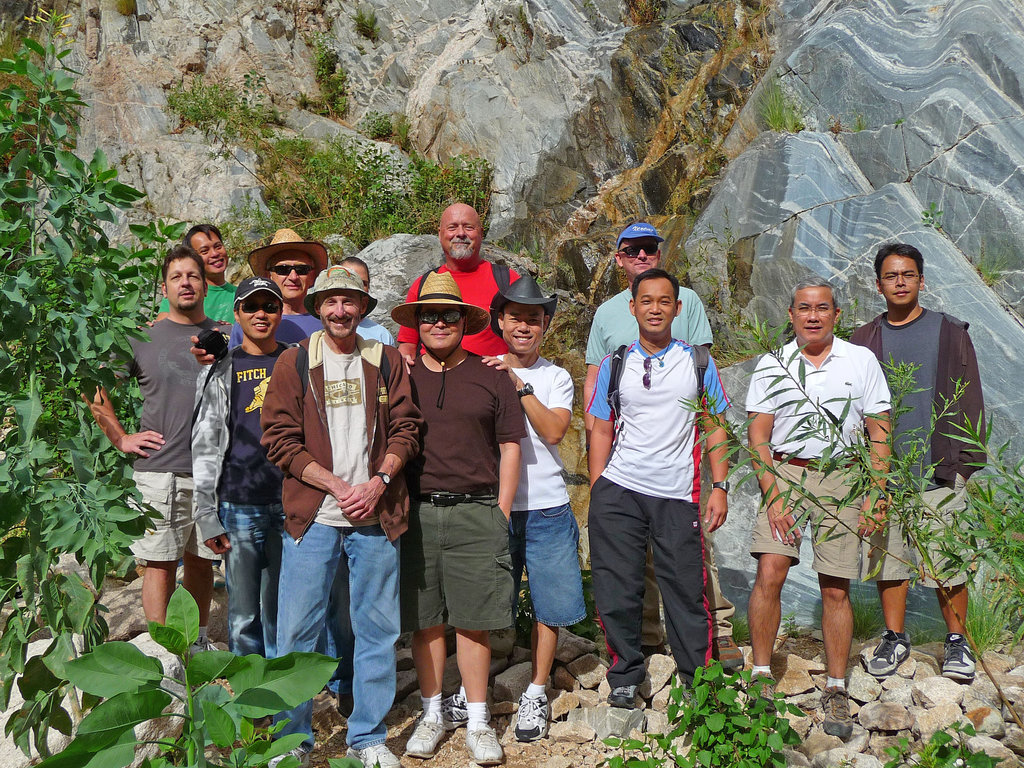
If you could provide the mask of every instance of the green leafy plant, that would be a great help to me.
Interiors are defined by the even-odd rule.
[[[339,56],[327,34],[318,33],[312,37],[314,68],[314,76],[320,88],[320,99],[309,103],[313,110],[321,114],[337,117],[343,116],[347,110],[347,74],[340,64]]]
[[[228,766],[235,768],[265,766],[268,760],[300,745],[306,735],[293,734],[270,740],[283,723],[261,732],[252,721],[299,705],[319,692],[336,669],[337,660],[314,653],[291,653],[269,661],[257,655],[240,657],[226,651],[206,651],[190,655],[189,648],[199,635],[199,611],[193,597],[179,586],[168,603],[166,624],[148,623],[152,639],[179,659],[184,670],[183,682],[167,675],[158,658],[148,656],[128,642],[108,642],[65,664],[63,671],[77,688],[101,701],[80,722],[76,736],[62,752],[43,761],[40,768],[59,768],[88,761],[111,768],[121,768],[133,762],[138,745],[133,727],[148,721],[181,722],[181,734],[154,742],[161,756],[149,765]],[[207,750],[211,745],[230,752],[224,754]]]
[[[379,23],[375,11],[371,8],[367,8],[359,7],[352,16],[356,33],[369,40],[373,43],[377,42],[379,35]]]
[[[975,266],[978,273],[987,286],[992,287],[1003,278],[1009,265],[1009,259],[1004,252],[992,253],[983,243]]]
[[[117,11],[123,16],[133,16],[137,11],[136,0],[116,0],[115,6]]]
[[[359,131],[369,138],[375,140],[386,140],[391,138],[392,134],[392,122],[391,118],[388,114],[377,111],[368,111],[360,121],[358,125]]]
[[[940,231],[942,230],[942,221],[943,211],[938,209],[936,202],[932,201],[929,204],[927,209],[921,212],[921,223],[925,226],[933,228]]]
[[[783,132],[794,133],[804,130],[804,123],[799,108],[785,93],[778,78],[774,78],[764,83],[757,105],[759,114],[763,123],[771,130]]]
[[[794,705],[787,704],[780,693],[770,698],[764,695],[761,681],[752,682],[749,670],[730,675],[725,673],[717,661],[704,668],[697,668],[692,687],[687,689],[674,679],[668,707],[670,730],[664,734],[646,734],[643,740],[611,738],[604,740],[607,745],[620,750],[620,754],[607,758],[603,764],[612,768],[652,768],[666,764],[689,768],[700,766],[728,766],[735,768],[784,767],[786,763],[782,748],[800,743],[785,714],[803,715]]]
[[[967,745],[967,739],[975,734],[974,728],[969,724],[954,723],[949,728],[935,732],[917,754],[913,753],[907,738],[901,738],[898,746],[886,748],[885,753],[890,759],[886,762],[884,768],[992,768],[1002,761],[998,758],[993,758],[984,753],[976,753]]]
[[[410,137],[411,125],[409,118],[404,114],[397,114],[394,119],[393,124],[393,137],[395,142],[402,151],[409,153],[411,149],[411,141]]]

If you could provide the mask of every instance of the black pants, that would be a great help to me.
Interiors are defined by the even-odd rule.
[[[651,541],[656,577],[664,605],[669,642],[682,679],[691,684],[696,668],[709,663],[713,624],[704,592],[706,574],[703,557],[703,536],[697,505],[689,501],[657,498],[628,490],[602,477],[592,488],[588,523],[594,595],[598,616],[604,630],[612,662],[606,677],[612,688],[643,683],[645,675],[641,645],[643,582],[647,542]]]

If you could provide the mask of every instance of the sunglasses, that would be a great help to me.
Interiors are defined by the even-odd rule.
[[[652,382],[652,357],[645,357],[643,364],[644,372],[642,380],[643,387],[647,390],[650,390]]]
[[[443,320],[446,325],[453,325],[461,320],[463,316],[462,311],[457,309],[450,309],[441,311],[431,310],[424,311],[419,314],[419,323],[431,325],[436,324],[439,320]]]
[[[642,251],[649,256],[653,256],[657,253],[659,249],[657,245],[642,246],[632,245],[618,251],[619,254],[628,258],[637,258]]]
[[[293,270],[298,276],[304,276],[309,274],[313,270],[312,266],[305,264],[277,264],[268,270],[280,276],[289,276]]]
[[[268,314],[278,314],[281,310],[281,304],[274,300],[262,302],[254,300],[249,300],[241,303],[239,307],[241,311],[249,314],[253,314],[257,312],[261,309]]]

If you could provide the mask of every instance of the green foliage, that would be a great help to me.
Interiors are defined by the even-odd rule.
[[[927,209],[921,212],[921,222],[924,226],[933,228],[940,231],[942,230],[942,221],[943,211],[938,209],[936,202],[932,201],[929,204]]]
[[[116,0],[115,5],[117,11],[123,16],[133,16],[137,11],[136,0]]]
[[[393,123],[393,131],[392,135],[395,142],[403,152],[409,153],[411,149],[411,142],[410,138],[411,124],[409,118],[404,114],[399,114],[395,116]]]
[[[620,750],[620,754],[606,759],[603,764],[612,768],[653,768],[666,765],[694,768],[698,766],[729,766],[733,768],[763,768],[767,766],[785,767],[786,763],[782,750],[785,746],[799,744],[799,736],[790,726],[785,714],[803,715],[797,707],[785,703],[784,695],[775,694],[773,698],[762,697],[762,682],[751,682],[751,672],[745,671],[730,675],[725,673],[717,661],[696,671],[692,688],[686,689],[676,677],[671,690],[668,711],[670,730],[665,734],[645,734],[644,740],[609,738],[604,743]],[[689,738],[689,750],[683,753],[684,736]]]
[[[750,631],[748,615],[736,613],[731,619],[732,627],[732,636],[735,642],[739,645],[745,645],[749,643],[750,639]]]
[[[333,117],[341,117],[347,112],[347,74],[340,64],[339,56],[330,38],[321,32],[312,37],[314,68],[314,76],[320,88],[320,99],[313,101],[307,100],[302,106],[316,112]]]
[[[115,376],[131,356],[130,340],[139,336],[138,320],[155,306],[156,245],[181,236],[182,227],[158,223],[131,229],[144,247],[114,246],[103,229],[144,196],[120,181],[100,150],[84,161],[75,154],[75,134],[84,104],[63,61],[71,51],[56,45],[69,17],[42,12],[35,18],[42,42],[26,38],[17,55],[0,63],[0,75],[9,78],[0,96],[0,294],[4,309],[4,333],[0,343],[0,455],[0,531],[0,613],[5,617],[0,636],[0,708],[7,708],[15,682],[26,703],[8,719],[4,735],[27,753],[33,747],[45,757],[47,728],[69,733],[80,703],[64,672],[78,642],[91,649],[108,633],[96,597],[108,571],[123,561],[128,545],[144,531],[148,518],[137,504],[130,466],[96,427],[80,396],[118,385]],[[27,658],[27,644],[42,637],[51,640],[42,655]],[[62,555],[78,561],[86,575],[57,566]],[[61,704],[67,694],[71,713]]]
[[[368,111],[360,121],[358,125],[359,131],[372,140],[386,140],[391,138],[393,130],[391,117],[388,114],[377,111]]]
[[[757,106],[761,120],[770,130],[782,132],[794,133],[804,130],[804,125],[799,106],[790,99],[783,90],[780,81],[777,78],[764,82]]]
[[[884,768],[992,768],[1002,761],[998,758],[993,758],[983,753],[974,753],[967,744],[967,739],[975,734],[974,728],[969,724],[954,723],[946,730],[938,730],[917,754],[913,753],[907,738],[901,738],[899,746],[886,748],[885,753],[890,759],[885,763]]]
[[[168,605],[166,624],[149,623],[151,638],[180,659],[186,676],[183,682],[165,675],[160,660],[125,642],[108,642],[63,665],[66,676],[80,690],[101,700],[80,722],[76,735],[64,751],[39,763],[42,768],[62,768],[90,761],[108,768],[122,768],[135,760],[134,726],[153,720],[182,721],[179,736],[157,742],[161,755],[154,764],[243,768],[263,766],[272,758],[300,745],[306,735],[294,734],[271,740],[270,736],[281,729],[283,722],[269,731],[256,729],[252,720],[272,715],[300,704],[319,692],[336,669],[337,660],[314,653],[291,653],[269,661],[257,655],[240,657],[226,651],[205,651],[190,655],[189,648],[199,632],[199,610],[193,598],[182,586],[177,588]],[[176,700],[181,703],[181,712],[163,711]],[[207,751],[210,746],[217,746],[222,752]]]
[[[1015,599],[1011,591],[1002,586],[1000,582],[986,584],[978,591],[972,591],[965,624],[965,632],[971,639],[976,650],[981,653],[994,649],[1010,638],[1018,641],[1024,621],[1024,606],[1019,599]]]
[[[992,287],[1004,277],[1009,265],[1009,257],[1003,252],[993,253],[985,248],[983,242],[975,268],[987,286]]]
[[[361,7],[356,9],[352,17],[354,24],[355,31],[361,36],[369,40],[373,43],[377,42],[379,35],[379,26],[377,17],[375,11],[371,8],[365,8]]]
[[[200,73],[187,83],[183,80],[176,84],[168,94],[167,105],[168,111],[179,118],[180,129],[194,127],[216,141],[225,153],[231,145],[239,143],[250,144],[270,136],[274,126],[280,119],[276,111],[266,100],[265,79],[255,71],[246,75],[244,91],[240,91],[223,82],[207,79]]]

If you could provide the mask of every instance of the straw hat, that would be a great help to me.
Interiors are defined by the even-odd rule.
[[[490,316],[487,310],[462,300],[461,293],[451,273],[430,272],[423,280],[420,287],[419,300],[405,303],[395,307],[390,314],[393,320],[400,325],[418,331],[417,311],[421,307],[429,306],[434,307],[454,306],[463,309],[466,313],[466,322],[465,335],[475,334],[486,329],[490,321]]]
[[[315,241],[306,241],[293,230],[285,228],[276,231],[270,244],[253,250],[249,253],[248,262],[254,276],[263,276],[267,269],[267,264],[272,257],[284,251],[299,251],[310,256],[313,260],[314,268],[317,272],[324,270],[328,265],[328,252],[324,245]]]
[[[377,305],[377,301],[365,290],[361,279],[343,266],[333,266],[320,272],[304,300],[305,307],[313,315],[319,315],[315,308],[317,296],[325,293],[344,290],[356,292],[367,297],[368,301],[364,316],[368,315]]]

